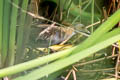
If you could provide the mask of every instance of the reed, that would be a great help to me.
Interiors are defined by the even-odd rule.
[[[9,0],[4,0],[3,11],[2,10],[3,14],[3,25],[2,29],[3,27],[2,32],[2,55],[1,53],[2,59],[2,63],[4,67],[5,65],[6,59],[8,54],[8,50],[9,40],[9,34],[10,30],[9,32],[10,28],[10,23],[11,9],[11,5]],[[6,5],[7,5],[7,6],[6,7]]]
[[[0,69],[2,67],[2,63],[1,61],[2,59],[1,60],[2,48],[2,25],[3,21],[2,23],[3,19],[3,0],[0,0]]]
[[[120,34],[119,36],[120,31],[119,28],[115,30],[111,31],[113,32],[108,32],[116,23],[120,21],[119,16],[120,16],[119,11],[120,13],[120,10],[119,10],[109,18],[108,19],[108,20],[99,27],[92,35],[81,44],[79,44],[79,45],[69,49],[55,53],[55,54],[48,55],[43,57],[26,62],[7,68],[3,69],[0,70],[0,77],[6,76],[7,75],[11,75],[16,73],[21,72],[25,70],[31,69],[35,67],[39,66],[48,62],[53,61],[55,60],[56,61],[42,68],[36,70],[24,76],[19,77],[13,80],[18,80],[31,78],[32,80],[40,78],[46,75],[62,69],[76,62],[77,62],[77,61],[89,56],[97,51],[101,50],[101,49],[105,48],[115,42],[119,40],[120,38]],[[101,36],[101,40],[97,40],[100,38]],[[37,75],[38,73],[42,75]],[[114,22],[113,20],[114,17]],[[59,60],[56,60],[56,58],[57,59]],[[52,68],[55,67],[57,68]],[[71,54],[73,55],[70,55]],[[85,55],[82,55],[83,54]],[[68,56],[69,55],[71,56]],[[65,57],[66,56],[68,57]],[[63,65],[60,65],[61,64]],[[58,66],[59,65],[61,66]],[[30,77],[31,76],[33,77]]]
[[[9,45],[8,45],[9,47],[8,51],[10,51],[8,53],[7,62],[6,62],[8,67],[9,66],[10,66],[14,64],[15,60],[14,61],[15,57],[15,45],[16,39],[15,41],[16,36],[16,32],[17,18],[18,12],[18,8],[13,5],[12,4],[12,9],[10,19],[11,23],[10,21],[10,26],[9,30],[10,28],[9,39]],[[18,5],[19,1],[20,0],[14,0],[10,3],[17,5]]]
[[[91,16],[92,16],[91,20],[91,24],[95,23],[94,22],[94,14],[95,16],[94,12],[95,14],[94,9],[94,3],[95,5],[94,0],[92,0],[91,11]],[[91,32],[92,34],[94,29],[92,25],[91,30]]]
[[[8,76],[22,72],[26,70],[32,69],[36,67],[38,67],[44,64],[48,63],[50,63],[42,67],[36,69],[27,74],[15,78],[12,80],[30,80],[28,79],[34,80],[41,79],[41,78],[54,73],[57,72],[56,75],[60,74],[65,68],[93,54],[98,51],[107,47],[119,40],[120,40],[120,28],[115,29],[111,31],[110,31],[120,20],[120,9],[117,11],[110,17],[99,27],[94,31],[93,30],[93,26],[91,30],[92,34],[84,41],[76,46],[69,49],[57,52],[53,54],[50,54],[46,56],[40,57],[36,59],[26,62],[20,63],[24,53],[25,43],[26,43],[25,38],[27,36],[26,40],[28,40],[29,33],[28,35],[27,32],[30,33],[30,27],[26,27],[32,20],[32,18],[24,12],[21,10],[27,11],[28,9],[28,1],[30,0],[22,0],[21,2],[20,8],[18,8],[19,0],[11,0],[13,1],[7,0],[1,0],[0,3],[0,67],[1,67],[4,69],[0,69],[0,78],[7,76]],[[89,3],[93,4],[91,6],[91,13],[88,13],[84,11],[80,16],[84,15],[83,16],[91,19],[91,23],[94,23],[94,19],[97,17],[99,17],[99,15],[94,14],[94,10],[95,4],[94,0],[93,0]],[[65,9],[67,9],[68,16],[69,12],[73,14],[73,15],[77,15],[77,18],[79,18],[79,13],[80,13],[78,9],[72,2],[74,0],[71,0],[67,6],[65,6]],[[17,45],[15,45],[16,41],[16,23],[19,27],[18,28],[17,42]],[[19,18],[17,18],[19,9],[20,10],[20,14]],[[70,9],[74,8],[73,13],[72,13]],[[16,53],[15,51],[15,46],[17,49]],[[15,61],[16,61],[16,63],[16,65],[13,65]],[[15,59],[15,52],[16,54],[16,60]],[[64,0],[62,4],[66,4],[64,2]],[[51,0],[54,1],[56,2],[56,0]],[[16,6],[12,5],[15,4]],[[85,6],[84,10],[86,8]],[[74,20],[73,24],[75,22]],[[28,31],[25,30],[29,29],[28,30]],[[6,68],[4,68],[4,67],[8,67]],[[6,66],[11,66],[9,67]],[[92,18],[91,16],[92,14]]]
[[[23,1],[25,0],[23,0],[22,3],[22,5],[20,7],[21,9],[20,13],[20,17],[18,21],[18,25],[19,25],[18,30],[17,34],[18,32],[17,38],[17,42],[16,47],[17,45],[16,55],[17,53],[16,58],[16,62],[14,63],[20,63],[21,61],[22,56],[23,58],[24,52],[23,54],[24,51],[23,46],[23,42],[24,28],[25,27],[24,24],[25,26],[26,13],[22,11],[23,10],[27,11],[28,1],[28,0]]]

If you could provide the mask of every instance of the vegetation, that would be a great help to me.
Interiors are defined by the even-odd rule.
[[[105,5],[104,0],[98,0],[100,1],[94,0],[1,0],[0,3],[0,76],[1,80],[7,78],[13,80],[58,80],[62,75],[65,80],[102,80],[107,78],[115,80],[119,78],[119,65],[120,37],[120,11],[119,7],[120,1],[116,2],[114,7],[114,2],[108,1],[109,5]],[[59,42],[55,45],[55,40]],[[40,39],[45,36],[44,40]],[[73,74],[70,76],[71,72]],[[61,47],[57,49],[57,47]],[[111,5],[111,7],[108,6]],[[47,25],[47,27],[44,26]],[[57,44],[60,43],[62,44]]]

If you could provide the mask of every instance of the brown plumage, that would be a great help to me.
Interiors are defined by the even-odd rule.
[[[41,39],[50,41],[51,39],[51,44],[60,44],[58,43],[62,44],[66,43],[72,36],[76,34],[77,31],[82,30],[84,29],[82,29],[83,27],[83,25],[78,25],[74,28],[70,27],[63,27],[55,26],[54,22],[53,24],[46,28],[41,32],[40,33],[38,37],[37,36],[36,40]],[[82,26],[82,27],[78,27],[78,26]]]

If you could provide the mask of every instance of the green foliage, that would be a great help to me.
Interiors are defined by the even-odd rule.
[[[8,52],[8,48],[9,40],[8,42],[9,38],[8,39],[9,35],[9,30],[10,26],[9,28],[10,22],[11,8],[10,9],[11,6],[9,0],[2,0],[4,1],[3,10],[1,13],[3,12],[3,20],[2,18],[3,22],[3,23],[2,27],[3,25],[2,30],[2,53],[1,54],[2,58],[2,62],[3,66],[5,66],[5,62],[7,57]],[[6,7],[6,5],[7,5],[7,6]]]
[[[16,54],[17,52],[16,59],[16,63],[20,63],[22,58],[24,54],[24,52],[23,54],[24,50],[23,45],[24,47],[23,43],[24,37],[23,39],[24,33],[24,28],[25,26],[24,25],[26,21],[25,22],[26,17],[26,13],[22,11],[22,10],[27,11],[28,1],[29,0],[24,0],[26,1],[22,1],[21,11],[20,13],[21,15],[18,21],[19,28],[18,29],[18,33],[17,31],[18,34],[16,47],[17,46]]]
[[[11,16],[10,19],[11,19],[10,22],[11,20],[10,25],[9,31],[10,29],[9,36],[9,46],[8,44],[9,48],[8,46],[9,50],[8,48],[9,54],[8,52],[7,62],[6,62],[8,67],[9,66],[10,66],[14,64],[15,52],[15,42],[16,32],[17,18],[18,12],[18,8],[17,8],[14,6],[12,6]],[[18,5],[19,1],[20,0],[13,0],[13,4]]]
[[[1,3],[0,8],[0,67],[4,68],[5,67],[13,65],[15,60],[14,61],[15,57],[15,53],[16,45],[15,46],[16,40],[16,28],[18,17],[18,12],[19,8],[18,3],[19,5],[19,0],[11,0],[13,1],[9,0],[1,0],[0,5]],[[25,3],[27,4],[23,4],[27,6],[28,2]],[[25,19],[25,16],[24,17]]]
[[[31,60],[26,62],[21,63],[21,58],[24,57],[25,40],[24,39],[28,40],[28,37],[27,32],[30,33],[30,27],[26,27],[26,26],[30,26],[30,23],[32,19],[29,14],[28,16],[26,13],[26,12],[28,8],[28,1],[30,0],[21,0],[23,1],[15,0],[11,0],[13,1],[7,0],[1,0],[0,3],[0,67],[4,68],[2,69],[0,69],[0,79],[1,77],[10,76],[27,70],[34,69],[29,73],[15,78],[12,80],[30,80],[28,79],[34,80],[41,79],[47,75],[50,75],[47,77],[51,80],[63,72],[66,68],[79,61],[84,59],[101,50],[109,46],[119,40],[120,40],[120,28],[115,29],[111,31],[110,31],[120,20],[120,10],[117,11],[110,17],[100,26],[94,31],[93,26],[92,26],[91,31],[92,34],[84,41],[81,43],[69,49],[57,52],[53,54],[50,54],[46,56],[40,57],[36,59]],[[73,23],[80,18],[80,22],[84,20],[87,20],[92,24],[99,18],[100,18],[100,14],[95,10],[95,0],[89,0],[89,3],[81,9],[81,5],[83,4],[80,0],[78,4],[72,0],[67,0],[66,1],[68,1],[68,5],[64,0],[60,1],[60,6],[64,5],[64,7],[62,7],[63,11],[65,10],[67,12],[64,15],[66,19],[66,20],[72,17],[69,16],[71,15],[77,18],[73,22]],[[58,4],[58,0],[45,0],[48,1],[52,1]],[[86,9],[89,7],[87,6],[91,6],[91,11],[90,13],[88,9],[86,12]],[[16,29],[18,30],[18,35],[17,35],[16,35]],[[17,36],[17,40],[17,44],[15,46],[16,41],[16,37]],[[19,8],[18,4],[21,3],[20,8]],[[17,29],[16,25],[20,26]],[[32,68],[36,68],[37,66],[37,70]],[[16,60],[15,57],[15,53],[16,53]],[[13,64],[16,62],[16,65]],[[17,51],[15,52],[15,48]],[[47,65],[43,65],[46,64],[47,62]],[[20,14],[18,13],[19,11],[20,13]],[[77,6],[79,5],[80,7]],[[19,19],[18,17],[19,14]],[[41,66],[43,67],[38,67]],[[3,4],[4,2],[4,6]]]
[[[120,10],[119,10],[113,15],[104,23],[87,39],[81,44],[70,49],[69,49],[46,56],[38,58],[38,59],[33,60],[17,65],[7,68],[0,70],[0,76],[2,77],[8,75],[14,74],[19,72],[33,68],[46,63],[50,61],[56,60],[57,58],[58,60],[50,64],[49,64],[42,68],[36,70],[30,73],[29,74],[22,77],[17,78],[14,80],[18,80],[31,78],[33,80],[38,79],[44,76],[59,70],[72,64],[98,51],[104,48],[105,48],[118,40],[119,40],[120,34],[119,36],[120,30],[118,29],[112,31],[114,32],[108,32],[108,30],[110,30],[119,20],[120,22],[119,18],[120,14],[119,15]],[[100,41],[96,40],[100,37],[101,37],[101,40]],[[66,55],[70,55],[70,56],[65,57]],[[69,54],[73,53],[75,54],[71,55]],[[116,21],[113,21],[113,17],[114,19]],[[108,34],[112,34],[112,35],[110,35]],[[113,34],[117,34],[115,35],[113,35]],[[58,58],[60,58],[62,59],[58,59]],[[36,74],[40,73],[39,74],[39,75]],[[81,46],[83,47],[80,47]],[[85,55],[82,55],[83,54]],[[62,58],[63,57],[65,58]],[[53,68],[54,67],[56,68]]]
[[[3,13],[2,14],[3,10],[3,0],[1,0],[0,3],[0,65],[3,65],[1,63],[1,56],[2,52],[1,54],[2,46],[2,25]],[[0,66],[1,67],[3,66]]]

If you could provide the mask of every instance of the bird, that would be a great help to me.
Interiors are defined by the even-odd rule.
[[[84,28],[86,27],[82,24],[78,24],[74,27],[64,27],[56,26],[54,22],[53,24],[50,25],[42,31],[41,31],[36,39],[37,40],[41,39],[44,40],[51,41],[51,44],[54,45],[58,44],[62,45],[66,43],[69,39],[77,33],[82,33],[80,34],[87,35],[87,36],[89,35],[84,32],[88,32],[89,34],[89,31]]]

